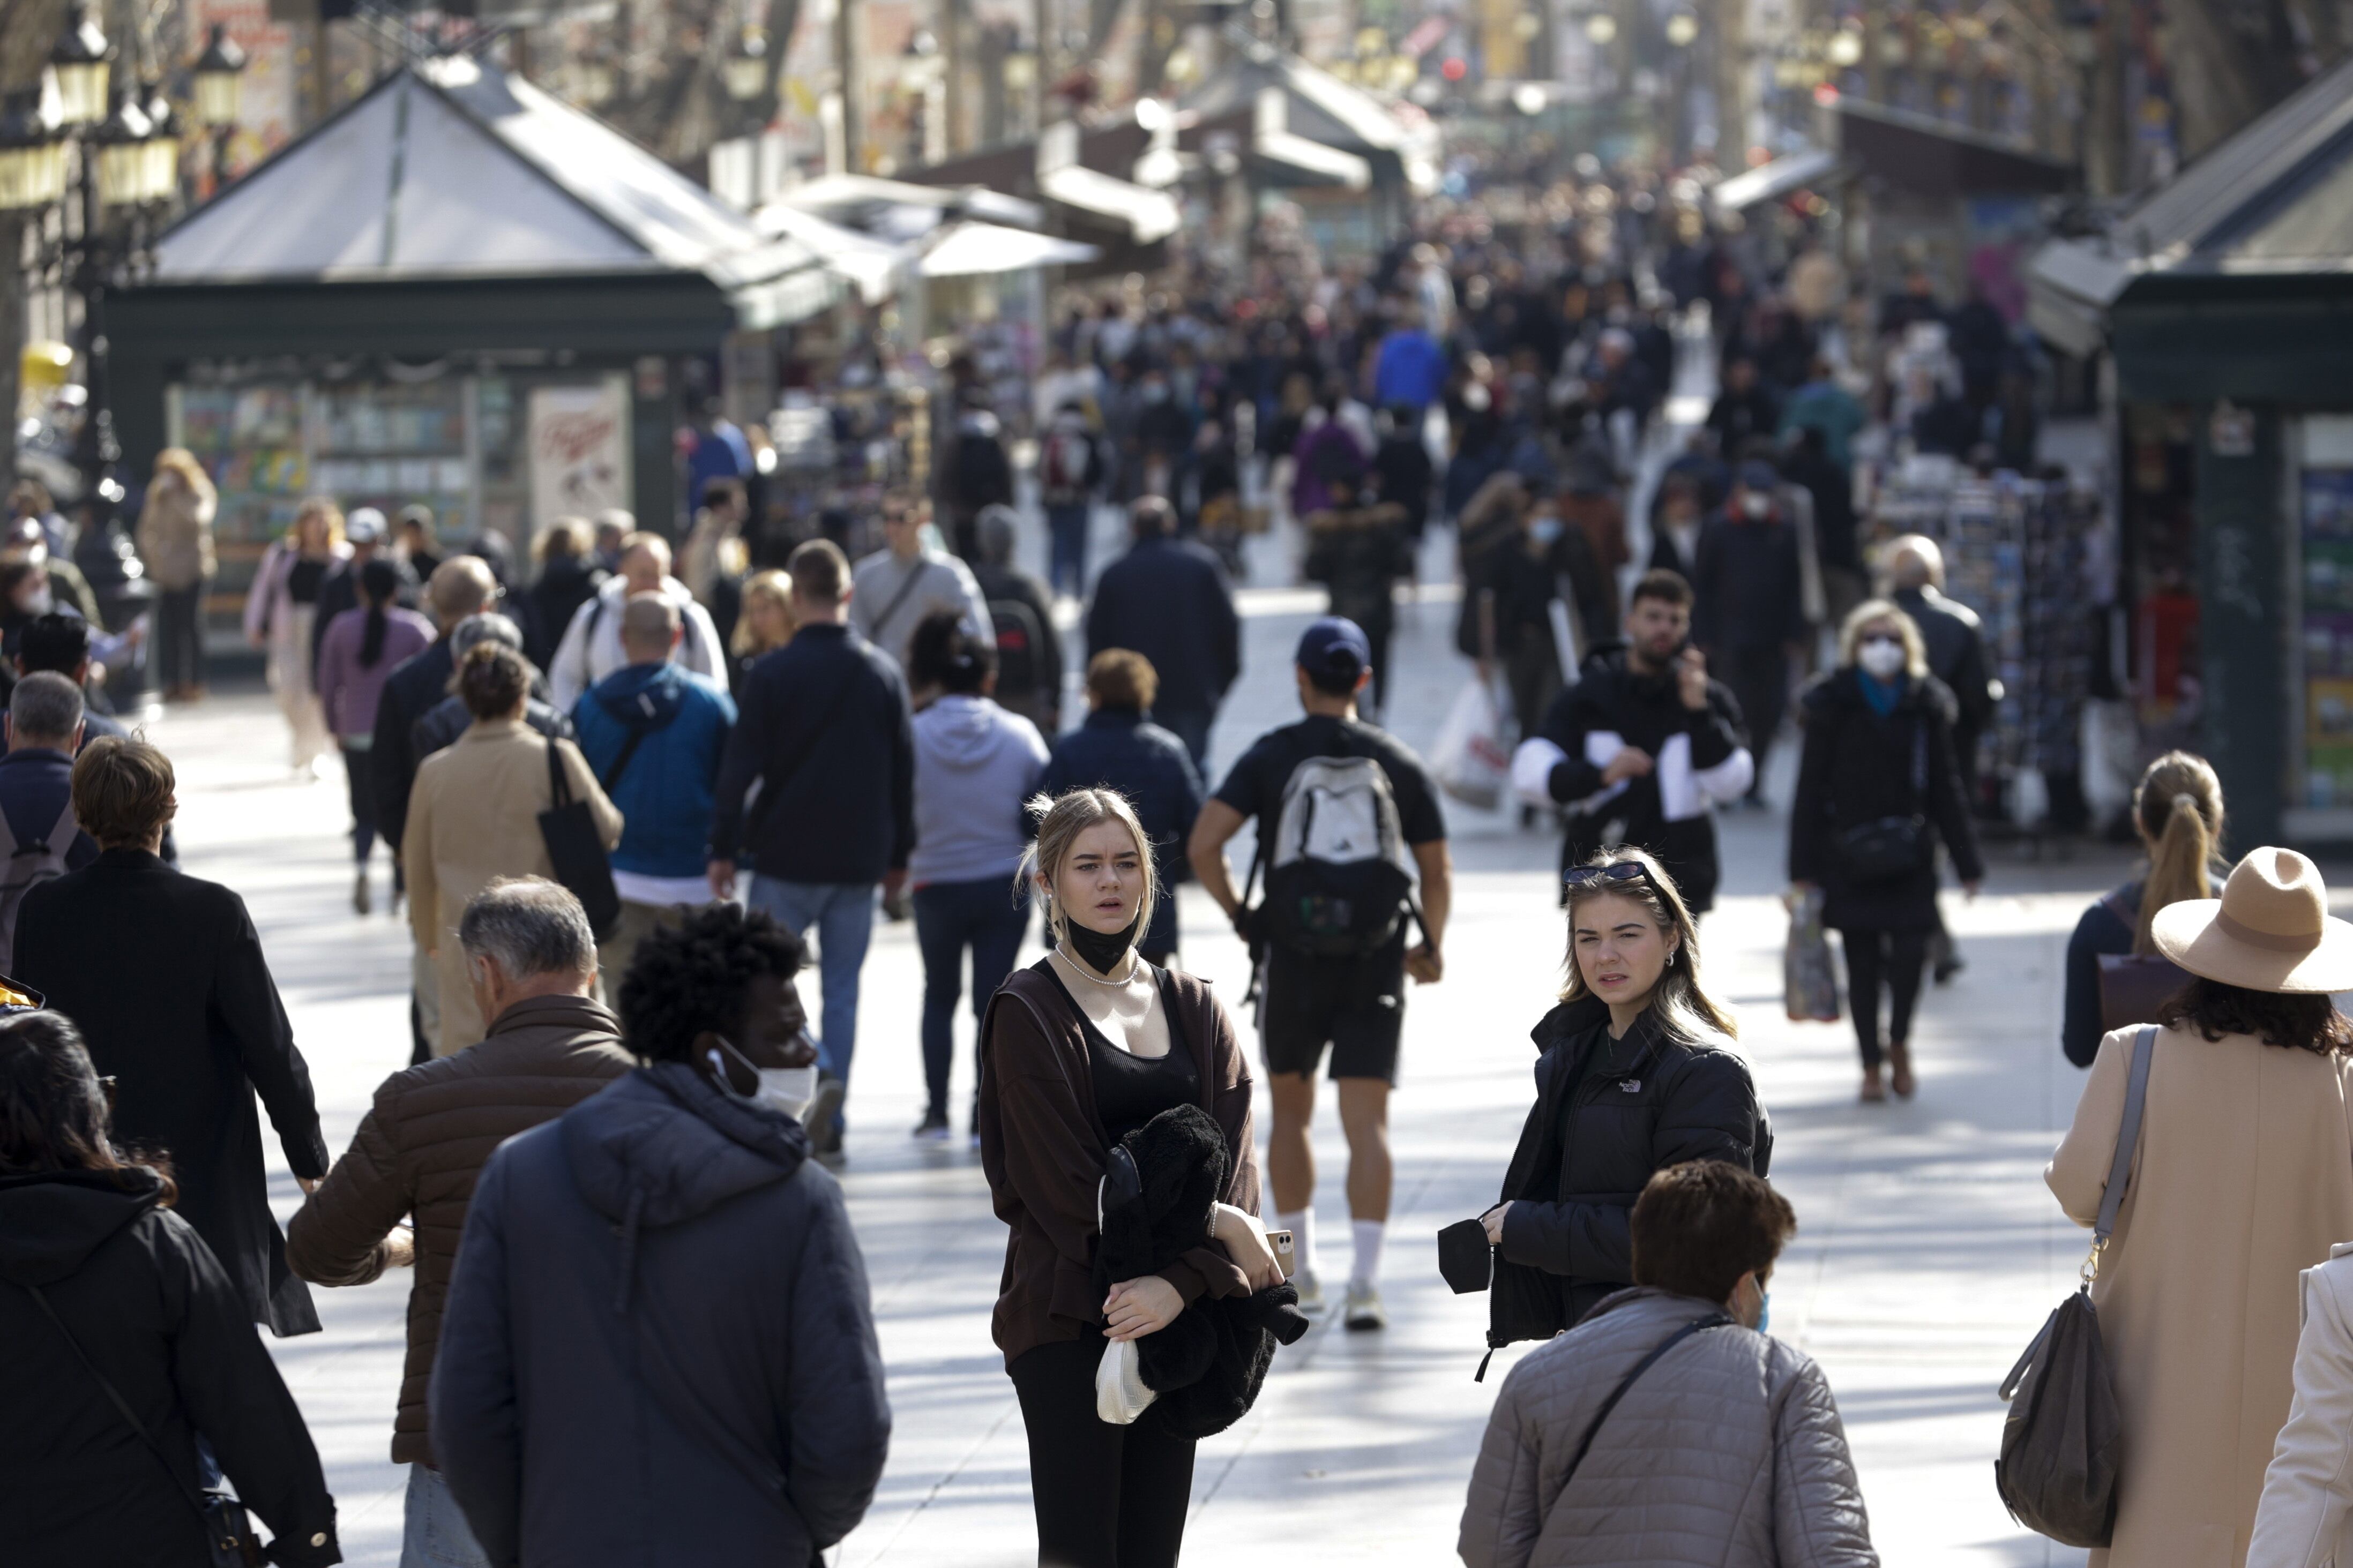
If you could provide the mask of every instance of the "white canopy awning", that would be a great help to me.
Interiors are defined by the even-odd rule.
[[[1837,170],[1840,157],[1834,153],[1819,149],[1808,149],[1776,159],[1718,182],[1711,190],[1709,199],[1715,211],[1721,214],[1742,212],[1759,204],[1785,196],[1820,181]]]
[[[926,279],[1008,273],[1043,266],[1081,264],[1095,260],[1101,254],[1098,247],[976,221],[956,223],[924,252],[918,268]]]

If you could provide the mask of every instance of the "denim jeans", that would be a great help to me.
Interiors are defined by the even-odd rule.
[[[1092,513],[1092,503],[1083,501],[1070,505],[1049,504],[1045,509],[1050,539],[1050,584],[1055,592],[1083,597],[1086,591],[1086,569]]]
[[[800,936],[816,928],[822,1004],[818,1047],[820,1068],[828,1075],[842,1081],[845,1094],[855,1047],[860,976],[871,941],[874,917],[875,884],[804,884],[755,874],[750,887],[749,906],[765,911]]]
[[[927,1119],[945,1120],[952,1071],[955,1014],[960,996],[965,948],[971,948],[973,1009],[976,1020],[1010,971],[1027,928],[1028,889],[1014,888],[1010,875],[973,880],[934,883],[916,889],[913,896],[914,922],[925,974],[921,1035],[928,1095]]]
[[[478,1543],[443,1475],[427,1465],[411,1464],[406,1500],[404,1536],[398,1568],[491,1568],[487,1555]]]

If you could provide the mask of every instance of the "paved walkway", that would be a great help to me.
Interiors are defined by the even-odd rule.
[[[1920,1098],[1909,1105],[1857,1106],[1852,1042],[1843,1026],[1790,1026],[1779,1016],[1778,816],[1757,812],[1728,820],[1728,894],[1704,927],[1709,976],[1738,1006],[1778,1140],[1775,1173],[1804,1227],[1774,1283],[1771,1330],[1820,1356],[1841,1401],[1884,1559],[1904,1564],[2072,1562],[2007,1520],[1987,1472],[2001,1418],[1992,1386],[2073,1276],[2082,1245],[2042,1187],[2039,1170],[2071,1113],[2080,1080],[2055,1048],[2061,947],[2077,912],[2114,866],[1997,862],[1988,897],[1949,910],[1972,966],[1926,1003]],[[1484,1299],[1451,1297],[1435,1274],[1433,1232],[1490,1203],[1530,1096],[1528,1029],[1556,990],[1563,942],[1551,896],[1556,842],[1511,820],[1451,807],[1461,879],[1446,982],[1412,995],[1395,1132],[1398,1185],[1386,1284],[1393,1327],[1372,1336],[1321,1329],[1282,1355],[1252,1416],[1199,1450],[1189,1556],[1295,1545],[1336,1563],[1450,1562],[1465,1479],[1506,1352],[1478,1385]],[[911,1143],[922,1089],[915,1035],[921,970],[909,927],[881,928],[868,969],[845,1181],[871,1273],[897,1424],[890,1467],[868,1521],[837,1556],[845,1564],[1017,1564],[1032,1553],[1022,1427],[986,1327],[1003,1247],[971,1150]],[[189,870],[232,883],[249,900],[318,1084],[330,1146],[344,1146],[376,1082],[406,1061],[405,925],[352,913],[341,780],[293,786],[282,768],[282,730],[266,700],[239,698],[169,717],[153,730],[182,768],[180,839]],[[314,1430],[340,1502],[348,1562],[396,1562],[403,1476],[386,1459],[408,1281],[395,1277],[361,1289],[319,1291],[324,1333],[272,1344]],[[1272,593],[1251,596],[1245,680],[1216,735],[1221,761],[1259,730],[1293,715],[1286,657],[1313,598]],[[1427,745],[1461,675],[1450,648],[1454,605],[1435,595],[1402,612],[1397,728]],[[1184,962],[1238,998],[1247,964],[1198,892],[1186,892]],[[1345,1271],[1345,1148],[1327,1097],[1316,1143],[1325,1179],[1317,1211],[1327,1274]],[[272,1185],[282,1215],[299,1195],[280,1165]]]

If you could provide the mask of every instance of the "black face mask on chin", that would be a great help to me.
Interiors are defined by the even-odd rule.
[[[1077,955],[1098,973],[1108,975],[1115,970],[1133,945],[1140,925],[1141,912],[1120,931],[1106,933],[1088,928],[1065,913],[1063,922],[1065,937]]]

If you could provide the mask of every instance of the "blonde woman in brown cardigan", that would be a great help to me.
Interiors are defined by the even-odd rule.
[[[1281,1271],[1258,1215],[1260,1186],[1250,1120],[1252,1081],[1229,1017],[1203,981],[1145,963],[1134,947],[1158,893],[1147,839],[1125,797],[1107,789],[1070,791],[1044,811],[1029,871],[1045,901],[1057,946],[1043,961],[1009,975],[983,1018],[979,1127],[984,1167],[997,1214],[1012,1229],[992,1331],[1018,1395],[1029,1442],[1040,1561],[1062,1568],[1165,1568],[1176,1563],[1189,1497],[1194,1442],[1161,1430],[1150,1408],[1133,1425],[1106,1424],[1096,1414],[1095,1373],[1106,1343],[1156,1333],[1202,1298],[1244,1295],[1280,1283]],[[1114,1283],[1106,1297],[1092,1287],[1099,1188],[1111,1144],[1162,1110],[1187,1102],[1210,1114],[1224,1135],[1230,1175],[1209,1233],[1163,1274]]]

